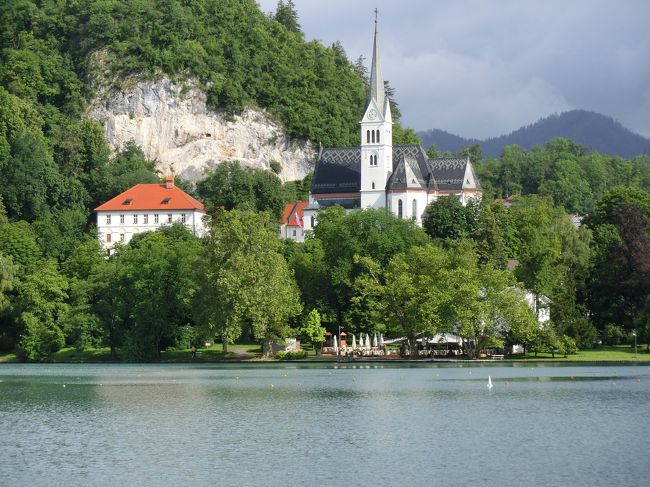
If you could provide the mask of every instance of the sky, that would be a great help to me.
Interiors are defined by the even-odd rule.
[[[362,55],[370,62],[375,8],[379,10],[379,27],[381,62],[384,77],[394,87],[404,126],[420,130],[439,128],[463,137],[480,139],[505,134],[552,114],[574,109],[590,110],[612,117],[634,132],[650,138],[650,0],[293,0],[307,40],[317,39],[327,45],[339,40],[351,61]],[[264,12],[274,11],[278,0],[257,0]]]

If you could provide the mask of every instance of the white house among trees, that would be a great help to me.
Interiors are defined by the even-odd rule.
[[[98,236],[104,248],[110,252],[116,242],[127,243],[135,234],[148,231],[154,231],[163,226],[179,222],[183,224],[197,236],[203,235],[206,230],[203,220],[205,213],[205,208],[203,204],[174,185],[173,177],[167,177],[164,184],[138,184],[96,208]]]

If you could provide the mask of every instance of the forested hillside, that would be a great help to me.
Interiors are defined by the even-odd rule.
[[[490,157],[499,157],[504,147],[510,145],[518,145],[526,149],[531,149],[537,145],[543,145],[551,139],[559,137],[567,138],[591,150],[604,154],[629,158],[642,154],[650,154],[650,140],[632,132],[610,117],[584,110],[574,110],[540,119],[536,122],[516,130],[509,134],[482,140],[463,138],[438,129],[417,132],[426,148],[433,144],[441,151],[458,152],[464,147],[474,144],[479,144],[484,154]]]

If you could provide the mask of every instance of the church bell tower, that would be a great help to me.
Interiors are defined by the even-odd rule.
[[[393,170],[392,151],[392,120],[389,101],[385,91],[383,77],[380,64],[377,21],[377,11],[375,8],[375,25],[373,51],[369,87],[369,95],[364,114],[360,122],[361,134],[360,188],[362,208],[383,208],[387,207],[386,188],[387,182]]]

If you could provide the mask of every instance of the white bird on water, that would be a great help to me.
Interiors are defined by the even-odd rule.
[[[491,376],[488,376],[488,379],[487,388],[490,389],[494,386],[493,385],[491,380]]]

